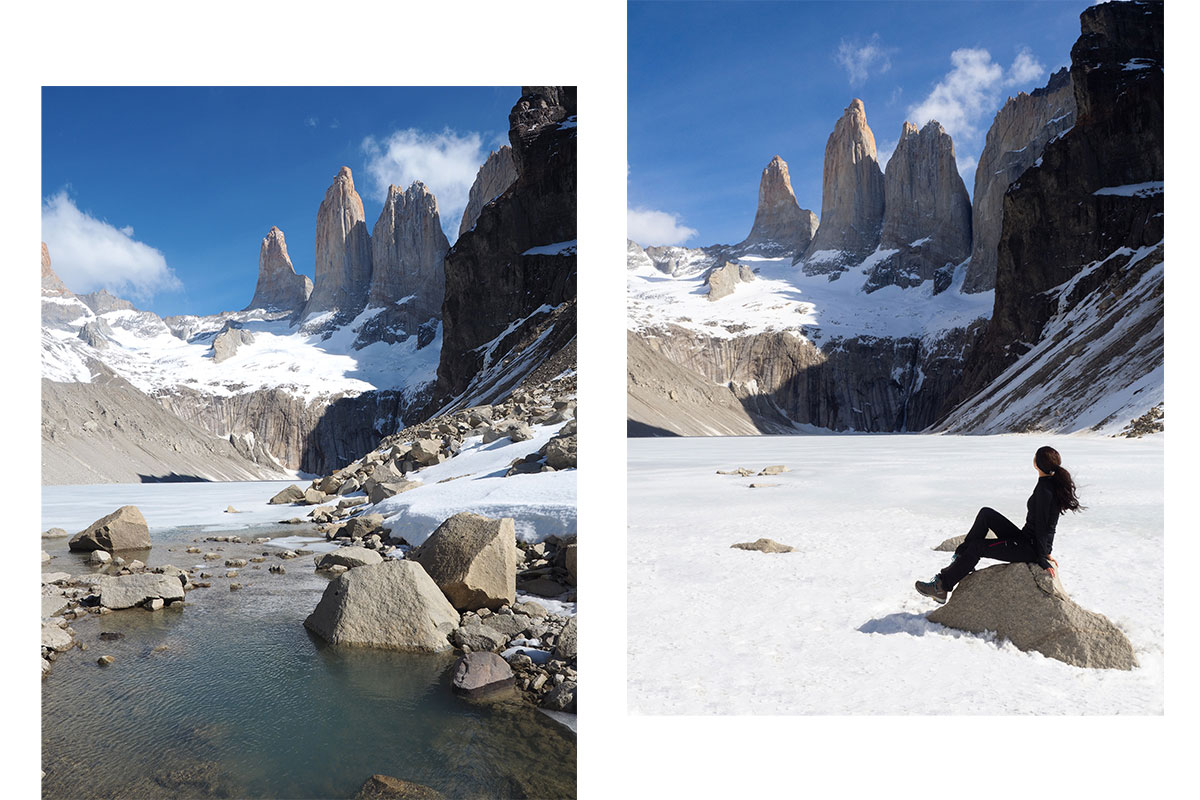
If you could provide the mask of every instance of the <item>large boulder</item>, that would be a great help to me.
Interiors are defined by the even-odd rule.
[[[458,627],[460,616],[420,565],[412,561],[390,561],[348,570],[330,583],[314,611],[304,622],[305,627],[333,644],[426,652],[440,652],[451,648],[447,635]]]
[[[511,518],[494,519],[468,512],[463,512],[446,519],[416,552],[415,558],[433,579],[453,605],[460,610],[473,610],[486,607],[495,610],[504,605],[510,605],[516,601],[516,571],[517,559],[514,522]]]
[[[305,497],[305,491],[298,486],[293,484],[278,493],[267,502],[270,504],[290,504],[302,502]]]
[[[184,599],[184,588],[179,578],[174,575],[144,573],[120,576],[100,576],[97,586],[100,593],[100,603],[103,607],[116,610],[134,607],[151,600],[160,599],[165,602],[179,601]]]
[[[1023,651],[1035,651],[1075,666],[1128,670],[1138,666],[1132,646],[1126,636],[1104,616],[1081,608],[1069,598],[1058,578],[1034,564],[1016,563],[989,567],[970,574],[957,585],[946,604],[927,615],[929,620],[953,628],[974,632],[992,631],[1011,642]]]
[[[455,690],[474,699],[493,698],[502,694],[511,693],[514,685],[514,676],[511,668],[505,660],[493,652],[472,652],[460,658],[455,667],[452,683]]]
[[[69,550],[76,551],[146,549],[152,547],[147,524],[139,509],[132,505],[126,505],[94,522],[87,528],[74,536],[69,542]]]
[[[380,563],[385,559],[377,552],[368,548],[351,546],[342,548],[319,556],[316,562],[317,569],[327,569],[333,566],[338,565],[350,568],[373,565]]]

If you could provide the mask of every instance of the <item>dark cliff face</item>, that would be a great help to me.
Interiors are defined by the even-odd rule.
[[[1155,245],[1163,239],[1164,175],[1163,86],[1163,8],[1161,3],[1129,2],[1094,6],[1081,13],[1081,35],[1072,50],[1071,79],[1075,90],[1076,125],[1046,145],[1040,163],[1028,169],[1005,195],[1002,232],[998,252],[995,305],[988,332],[968,358],[963,384],[951,398],[956,403],[980,391],[1039,340],[1049,319],[1065,313],[1095,290],[1118,279],[1137,249]],[[1055,289],[1076,278],[1069,292]],[[1144,258],[1136,260],[1142,269],[1148,266]]]
[[[517,359],[513,348],[532,346],[530,331],[549,325],[556,329],[540,340],[543,344],[573,338],[574,315],[538,310],[574,302],[576,295],[576,261],[574,248],[549,246],[576,240],[576,92],[574,87],[523,87],[523,94],[510,113],[510,141],[518,178],[498,199],[483,208],[472,230],[465,232],[445,256],[445,297],[442,308],[443,339],[436,391],[437,403],[447,403],[467,393],[477,394],[482,382],[501,383],[508,367],[520,361],[523,370],[543,360],[526,351]],[[558,329],[570,324],[570,332]],[[502,341],[493,340],[507,331]]]

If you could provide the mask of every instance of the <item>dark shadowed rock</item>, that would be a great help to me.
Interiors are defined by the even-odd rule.
[[[75,551],[143,549],[152,547],[147,523],[137,506],[127,505],[98,520],[72,538],[69,543],[69,549]]]
[[[970,574],[957,585],[946,604],[927,615],[929,620],[950,627],[977,633],[991,631],[1011,642],[1023,651],[1037,651],[1049,657],[1080,667],[1130,670],[1138,665],[1129,639],[1103,615],[1085,610],[1070,600],[1058,579],[1036,565],[1018,563],[989,567]]]

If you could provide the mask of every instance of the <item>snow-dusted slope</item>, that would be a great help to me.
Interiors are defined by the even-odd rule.
[[[357,350],[352,347],[359,329],[383,309],[369,308],[350,323],[327,336],[302,332],[284,315],[252,312],[172,319],[173,327],[151,312],[122,310],[97,315],[77,300],[78,318],[43,328],[43,375],[53,380],[84,378],[78,365],[83,358],[95,358],[148,394],[183,386],[211,395],[224,396],[275,387],[310,400],[337,393],[358,393],[375,389],[417,388],[436,378],[439,340],[418,350],[416,335],[395,344],[376,342]],[[212,339],[230,322],[254,335],[253,342],[241,345],[233,356],[219,363],[213,360]],[[106,347],[94,348],[79,339],[79,330],[90,320],[103,319],[112,331]],[[68,298],[44,298],[44,302],[64,306]]]
[[[1163,323],[1163,249],[1162,244],[1134,249],[1122,246],[1105,259],[1091,263],[1062,285],[1050,291],[1058,297],[1058,312],[1051,318],[1037,343],[982,391],[962,403],[939,428],[952,432],[991,433],[1036,429],[1067,433],[1091,429],[1107,434],[1118,434],[1132,421],[1164,402]],[[1109,261],[1127,257],[1118,280],[1086,295],[1077,305],[1067,307],[1075,289]]]
[[[896,251],[878,250],[854,268],[830,280],[828,275],[808,275],[788,257],[772,258],[752,254],[730,259],[735,263],[748,265],[757,273],[754,281],[737,284],[734,294],[715,302],[708,301],[704,269],[694,269],[704,251],[672,252],[674,275],[660,270],[648,251],[630,251],[627,275],[629,329],[643,332],[663,325],[675,325],[705,336],[725,338],[774,331],[787,331],[818,344],[837,337],[872,336],[897,338],[935,336],[948,329],[964,327],[977,319],[989,317],[994,293],[962,294],[960,290],[966,264],[959,267],[951,288],[935,295],[931,280],[909,290],[890,285],[868,294],[862,289],[874,266]]]

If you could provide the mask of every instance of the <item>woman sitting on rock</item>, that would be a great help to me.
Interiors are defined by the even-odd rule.
[[[1053,578],[1057,562],[1050,556],[1058,517],[1069,510],[1078,512],[1083,508],[1078,501],[1075,484],[1069,472],[1061,466],[1061,455],[1053,448],[1044,445],[1035,452],[1034,465],[1039,477],[1034,490],[1027,503],[1027,517],[1024,527],[1020,528],[995,510],[985,507],[980,510],[964,541],[956,548],[952,562],[928,582],[917,581],[915,585],[918,592],[943,603],[959,581],[974,570],[979,560],[984,557],[1001,561],[1034,563],[1049,571]],[[985,539],[989,529],[996,534],[996,539]]]

